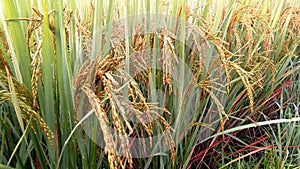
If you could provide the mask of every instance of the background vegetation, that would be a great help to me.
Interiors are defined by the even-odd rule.
[[[296,168],[300,166],[300,121],[299,117],[300,99],[300,84],[299,80],[300,66],[300,7],[298,0],[238,0],[165,1],[161,0],[145,1],[92,0],[88,1],[62,0],[55,1],[29,0],[25,2],[16,0],[1,0],[0,55],[0,168],[185,168]],[[115,44],[112,40],[118,33],[113,20],[128,16],[149,12],[170,15],[189,23],[196,30],[201,32],[206,40],[216,50],[203,58],[196,46],[201,40],[194,37],[189,43],[188,39],[194,35],[186,35],[185,26],[177,27],[173,22],[175,38],[167,31],[156,32],[145,24],[148,34],[134,36]],[[164,138],[170,149],[164,153],[152,154],[145,158],[134,158],[129,150],[132,141],[123,136],[142,138],[161,134],[166,131]],[[142,59],[132,60],[131,54],[141,49],[160,49],[158,53]],[[173,65],[177,58],[191,70],[191,82],[186,79],[186,68],[182,66],[177,67]],[[137,124],[131,123],[123,109],[130,109],[132,117],[138,120]],[[93,126],[89,134],[85,132],[83,119],[91,119],[88,124]],[[169,71],[174,69],[178,69],[178,81],[187,83],[176,83]],[[103,133],[104,146],[99,146],[96,141],[99,131]],[[185,123],[180,120],[186,118],[186,112],[193,111],[191,122]],[[119,32],[134,30],[128,22]],[[194,100],[185,99],[184,94],[191,96],[190,90],[195,90]],[[154,100],[162,100],[167,99],[166,105],[155,104]],[[173,58],[164,58],[163,51],[174,54]],[[81,114],[88,106],[95,111],[85,114]],[[112,127],[119,135],[113,136],[108,127]],[[144,68],[139,71],[135,69],[149,65],[153,69]],[[162,89],[161,95],[156,95],[155,89]],[[118,83],[129,79],[131,81],[122,85]],[[145,123],[145,119],[153,122],[155,117],[154,123]],[[163,60],[161,66],[156,60]],[[203,129],[210,132],[203,135]],[[116,145],[122,145],[119,150]],[[207,118],[212,119],[208,124]]]

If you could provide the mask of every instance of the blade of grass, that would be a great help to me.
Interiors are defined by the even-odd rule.
[[[19,147],[23,141],[24,138],[26,138],[27,131],[29,126],[29,124],[28,124],[23,132],[23,133],[19,140],[18,141],[18,142],[15,147],[7,163],[8,167],[10,163]]]
[[[97,1],[99,0],[96,0],[95,3],[95,8],[93,20],[93,34],[92,41],[93,39],[92,46],[92,58],[96,58],[97,55],[100,51],[101,53],[102,43],[102,34],[103,16],[103,0]]]
[[[17,78],[21,83],[24,82],[28,89],[31,89],[31,83],[30,78],[25,78],[27,77],[31,77],[31,74],[30,59],[28,47],[26,43],[24,29],[23,29],[19,20],[14,20],[16,21],[11,21],[7,23],[8,25],[7,33],[6,33],[9,44],[10,49],[13,54],[13,63],[15,72],[17,76]],[[15,4],[17,2],[8,0],[4,0],[4,7],[6,14],[6,19],[18,19],[19,16],[18,11]],[[3,25],[5,25],[4,21],[2,20]]]
[[[280,119],[265,121],[253,123],[245,125],[243,125],[229,129],[223,131],[225,132],[218,133],[206,138],[206,139],[203,140],[198,143],[199,144],[205,142],[207,140],[214,138],[218,136],[220,136],[224,134],[228,134],[233,132],[245,129],[247,129],[260,126],[275,124],[282,123],[287,123],[300,121],[300,118],[293,118],[289,119]]]
[[[57,121],[58,116],[56,115],[55,110],[55,92],[56,92],[54,79],[55,79],[54,73],[55,71],[54,54],[52,40],[52,34],[49,28],[49,19],[47,15],[48,13],[48,3],[44,0],[43,0],[44,10],[44,15],[42,23],[42,30],[43,34],[42,49],[41,54],[42,52],[42,63],[41,68],[44,82],[44,86],[43,87],[39,86],[44,90],[40,91],[39,92],[39,98],[41,111],[46,123],[52,131],[54,133],[56,133]],[[58,153],[55,149],[51,148],[51,146],[49,142],[47,142],[48,151],[49,151],[50,162],[51,162],[50,166],[54,165],[56,153]],[[55,148],[56,147],[58,145],[54,145]],[[57,136],[55,136],[57,141]]]
[[[22,112],[18,103],[17,97],[14,85],[12,81],[11,76],[7,68],[6,66],[6,68],[7,76],[9,85],[9,89],[11,94],[11,98],[16,114],[18,121],[22,131],[24,132],[24,125],[22,117]]]

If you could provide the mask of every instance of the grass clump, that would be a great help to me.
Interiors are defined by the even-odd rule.
[[[300,165],[299,114],[299,103],[300,87],[299,76],[300,9],[298,1],[235,1],[231,0],[171,1],[129,1],[66,1],[60,0],[56,2],[40,1],[31,1],[25,4],[15,0],[11,1],[2,0],[0,16],[1,20],[0,35],[0,131],[1,136],[0,167],[15,168],[207,168],[292,168]]]

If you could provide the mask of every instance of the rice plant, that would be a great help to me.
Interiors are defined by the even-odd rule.
[[[232,0],[194,0],[116,1],[90,0],[86,1],[64,0],[53,1],[41,0],[30,0],[24,3],[16,0],[1,0],[0,53],[0,123],[1,136],[0,168],[157,168],[294,168],[300,166],[300,134],[299,130],[300,86],[299,76],[300,70],[300,19],[300,3],[295,0],[240,1]]]

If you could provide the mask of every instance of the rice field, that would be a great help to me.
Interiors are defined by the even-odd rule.
[[[300,168],[300,76],[300,2],[296,0],[190,0],[164,0],[144,1],[132,0],[88,1],[72,0],[30,0],[26,2],[15,0],[0,0],[0,146],[0,168],[8,169],[15,168],[53,169],[68,168],[150,168]]]

